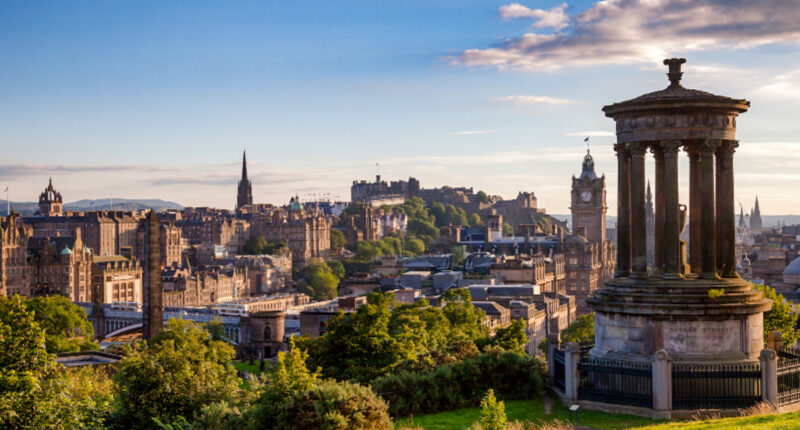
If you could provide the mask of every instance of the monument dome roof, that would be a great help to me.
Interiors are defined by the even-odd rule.
[[[686,88],[679,84],[683,74],[681,70],[681,64],[685,63],[685,59],[664,59],[664,64],[669,66],[668,76],[671,83],[667,88],[645,94],[629,100],[605,106],[603,110],[607,116],[612,117],[632,110],[639,111],[646,109],[676,109],[694,107],[700,107],[710,109],[719,108],[744,112],[749,108],[750,103],[746,100],[717,95],[704,91]]]
[[[800,258],[795,257],[795,259],[791,261],[782,274],[787,275],[800,275]]]

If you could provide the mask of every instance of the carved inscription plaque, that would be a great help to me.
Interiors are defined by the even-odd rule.
[[[670,353],[687,354],[713,354],[736,351],[742,351],[741,321],[731,320],[729,321],[671,322],[662,324],[664,346]]]

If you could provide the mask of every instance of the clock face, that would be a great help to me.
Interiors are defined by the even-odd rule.
[[[587,202],[591,201],[592,197],[592,192],[590,191],[582,191],[580,195],[583,202]]]

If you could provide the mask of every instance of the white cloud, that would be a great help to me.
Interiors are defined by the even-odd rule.
[[[800,8],[796,1],[766,0],[755,2],[742,0],[606,0],[597,2],[588,9],[572,17],[564,18],[574,22],[571,31],[562,33],[557,30],[550,34],[527,33],[515,38],[507,39],[495,46],[484,49],[469,49],[450,59],[452,63],[467,66],[486,66],[506,70],[556,70],[566,66],[581,66],[607,64],[655,63],[666,57],[682,55],[686,52],[725,49],[745,49],[772,43],[800,43]],[[529,17],[534,10],[515,4],[501,8],[501,13],[510,17]]]
[[[492,133],[496,130],[467,130],[465,131],[458,131],[450,132],[447,134],[456,135],[482,135]]]
[[[615,133],[608,131],[583,131],[579,132],[570,132],[563,134],[566,136],[571,136],[592,137],[604,137],[615,136]]]
[[[568,25],[569,17],[565,12],[568,4],[564,3],[548,10],[540,9],[531,9],[518,3],[501,6],[499,9],[500,16],[505,20],[525,18],[534,19],[535,21],[531,26],[535,28],[551,28],[555,31],[559,31]]]
[[[540,105],[540,104],[553,105],[560,105],[572,103],[574,102],[571,100],[546,96],[520,95],[515,95],[513,96],[506,96],[495,99],[495,101],[509,103],[519,106]]]

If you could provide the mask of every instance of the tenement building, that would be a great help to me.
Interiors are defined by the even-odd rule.
[[[92,269],[92,290],[100,296],[92,299],[94,303],[131,302],[142,303],[142,268],[138,260],[132,260],[122,256],[110,256],[106,257],[94,257]]]

